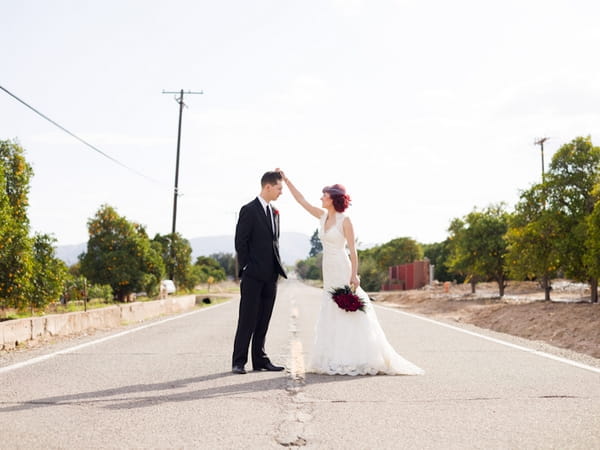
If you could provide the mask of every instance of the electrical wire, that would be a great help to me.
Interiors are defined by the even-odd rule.
[[[0,88],[2,90],[34,112],[60,129],[71,136],[90,148],[113,162],[137,175],[155,183],[164,184],[140,172],[133,168],[128,166],[81,138],[45,115],[9,91],[2,86]]]

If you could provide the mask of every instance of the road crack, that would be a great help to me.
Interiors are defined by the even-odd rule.
[[[299,311],[295,301],[295,297],[291,296],[290,328],[289,377],[286,387],[289,401],[284,406],[283,414],[284,418],[277,428],[275,439],[278,444],[284,447],[299,447],[307,445],[307,439],[304,437],[306,424],[312,420],[311,402],[307,401],[303,391],[305,383],[305,371],[303,347],[298,335],[298,321]]]

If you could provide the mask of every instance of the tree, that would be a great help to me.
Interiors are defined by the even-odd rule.
[[[465,274],[476,279],[493,280],[498,283],[500,297],[504,296],[504,290],[506,286],[507,275],[504,263],[504,256],[506,252],[507,243],[504,237],[508,229],[510,215],[505,210],[504,204],[490,206],[482,211],[474,210],[463,219],[454,219],[449,228],[450,234],[450,256],[447,263],[451,270]]]
[[[597,281],[600,277],[600,183],[595,188],[593,195],[598,199],[595,204],[591,214],[586,219],[586,251],[584,255],[584,262],[589,271],[590,276],[592,280],[596,280],[596,285],[592,284],[591,289],[591,299],[592,303],[598,303],[598,290]]]
[[[29,182],[33,172],[30,165],[25,161],[23,148],[17,143],[6,140],[0,142],[0,306],[5,307],[23,307],[28,304],[31,291],[31,281],[33,266],[32,242],[29,236],[29,223],[26,212],[28,204]]]
[[[222,281],[226,279],[225,270],[221,266],[217,260],[211,257],[199,256],[195,262],[195,266],[199,268],[199,282],[207,282],[211,276],[215,282]]]
[[[88,220],[89,239],[86,252],[81,257],[81,271],[89,280],[96,284],[109,284],[119,301],[124,301],[128,295],[134,292],[143,291],[151,295],[157,292],[160,281],[164,273],[164,265],[160,255],[152,246],[144,228],[140,225],[128,222],[125,218],[118,215],[114,208],[104,204],[92,219]]]
[[[505,259],[510,276],[517,279],[539,279],[544,290],[546,301],[550,301],[550,279],[555,275],[560,263],[560,254],[557,244],[557,239],[559,231],[554,212],[547,209],[546,193],[547,189],[544,184],[538,184],[521,193],[520,200],[515,207],[515,212],[512,217],[506,237],[507,241],[507,252]]]
[[[320,280],[322,279],[322,260],[323,254],[319,252],[316,256],[310,257],[304,260],[297,261],[295,270],[298,275],[301,279]]]
[[[236,277],[236,273],[235,269],[236,267],[236,263],[234,255],[230,253],[223,253],[221,252],[219,253],[212,254],[208,256],[215,259],[224,270],[227,277],[234,278]]]
[[[567,277],[581,281],[588,281],[592,287],[592,292],[597,292],[598,277],[592,275],[589,267],[586,263],[586,248],[588,217],[593,212],[597,197],[593,194],[594,188],[600,181],[600,147],[593,147],[591,137],[579,137],[561,147],[555,154],[552,159],[547,180],[548,208],[554,215],[558,228],[558,237],[556,242],[560,255],[560,266]]]
[[[316,229],[310,239],[311,247],[310,251],[309,252],[309,257],[313,257],[320,253],[322,253],[323,249],[322,243],[319,238],[318,233],[318,229]]]
[[[442,242],[427,244],[423,244],[424,255],[434,267],[434,279],[438,281],[452,281],[456,279],[459,283],[464,281],[464,277],[459,274],[454,274],[450,273],[447,266],[447,262],[450,256],[450,242],[448,238]]]
[[[379,246],[376,246],[366,250],[359,251],[359,261],[367,257],[371,257],[376,261],[379,268],[387,274],[389,267],[412,262],[423,259],[424,255],[421,245],[411,238],[405,237],[399,237]]]
[[[379,291],[388,277],[388,270],[383,271],[379,266],[376,260],[371,256],[363,256],[359,262],[360,283],[362,288],[366,291]]]
[[[358,251],[359,267],[359,273],[361,277],[361,285],[363,284],[371,290],[379,290],[384,281],[389,277],[389,267],[412,262],[423,259],[423,250],[420,244],[408,237],[401,237],[392,240],[384,244],[367,249]]]
[[[189,241],[181,236],[178,232],[174,234],[163,235],[157,234],[152,241],[159,245],[159,250],[168,276],[171,277],[177,286],[189,287],[190,283],[192,290],[194,282],[190,279],[190,269],[192,261],[192,249]]]
[[[33,268],[31,302],[32,307],[42,307],[52,301],[58,300],[63,291],[67,275],[67,268],[66,264],[55,256],[55,249],[53,245],[56,241],[56,239],[46,234],[35,234],[33,242]]]
[[[71,301],[84,300],[86,297],[86,292],[88,284],[87,278],[82,275],[75,276],[71,274],[69,274],[66,279],[64,284],[62,296],[63,301],[65,304]],[[111,297],[112,300],[112,294]]]

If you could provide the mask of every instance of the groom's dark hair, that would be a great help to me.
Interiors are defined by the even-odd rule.
[[[266,184],[275,185],[277,184],[277,182],[283,179],[282,174],[279,172],[273,171],[269,171],[265,173],[264,173],[261,179],[261,187],[264,187]]]

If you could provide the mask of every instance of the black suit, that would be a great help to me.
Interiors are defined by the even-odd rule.
[[[239,267],[239,275],[241,279],[241,294],[238,323],[234,344],[232,366],[243,366],[247,363],[249,346],[252,339],[252,362],[254,368],[262,367],[269,361],[264,349],[265,339],[276,296],[278,275],[287,278],[280,259],[279,250],[279,216],[277,210],[272,209],[275,227],[273,231],[261,202],[257,198],[241,208],[235,234],[235,245]]]

